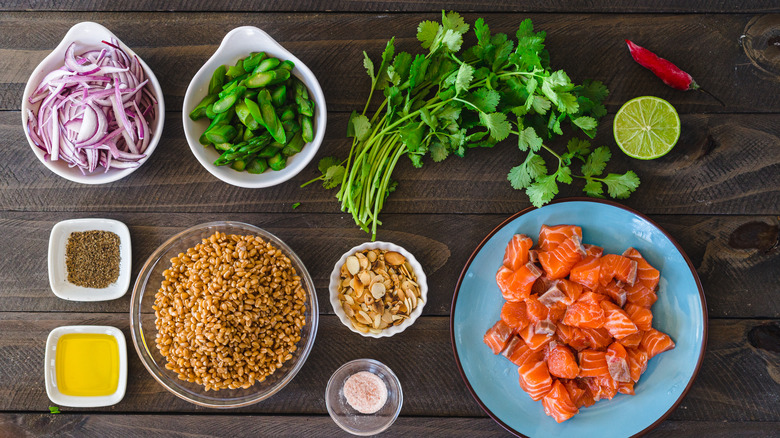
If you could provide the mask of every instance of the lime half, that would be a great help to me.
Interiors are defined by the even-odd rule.
[[[669,152],[679,139],[681,128],[680,119],[674,107],[668,101],[652,96],[641,96],[633,99],[625,103],[618,111],[613,122],[613,129],[614,137],[619,147],[630,157],[643,160],[649,160],[661,157]]]

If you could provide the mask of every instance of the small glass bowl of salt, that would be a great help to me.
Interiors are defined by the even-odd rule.
[[[393,424],[400,412],[403,401],[403,396],[400,382],[394,373],[384,364],[372,359],[358,359],[346,363],[333,373],[328,383],[325,396],[327,409],[334,422],[344,430],[354,435],[365,436],[373,435],[383,432]]]

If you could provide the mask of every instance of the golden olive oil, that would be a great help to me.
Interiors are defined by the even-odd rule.
[[[113,394],[118,389],[120,363],[119,358],[119,348],[115,337],[106,334],[88,333],[75,333],[63,335],[58,339],[56,350],[56,377],[59,390],[63,395],[78,396],[107,396]]]

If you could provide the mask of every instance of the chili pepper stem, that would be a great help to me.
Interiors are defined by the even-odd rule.
[[[713,94],[706,90],[700,87],[696,88],[696,89],[703,92],[711,97],[721,104],[724,107],[726,107],[726,105],[723,101]]]

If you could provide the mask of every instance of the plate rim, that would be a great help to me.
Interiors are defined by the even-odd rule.
[[[570,197],[552,201],[548,205],[572,202],[585,202],[603,204],[624,210],[641,218],[657,228],[675,247],[685,261],[693,277],[699,293],[702,311],[703,323],[702,343],[698,355],[698,359],[692,375],[684,390],[670,408],[655,421],[647,427],[631,436],[631,438],[641,437],[649,432],[662,423],[679,405],[689,392],[700,370],[704,357],[708,340],[708,315],[705,294],[698,274],[690,259],[679,243],[662,227],[646,215],[632,208],[610,200],[584,197]],[[465,275],[477,255],[491,238],[502,229],[516,219],[532,211],[547,207],[539,207],[530,206],[513,214],[499,224],[483,238],[473,251],[467,260],[458,278],[450,307],[449,325],[451,345],[458,371],[469,392],[483,411],[503,428],[516,436],[524,438],[530,438],[508,425],[489,409],[476,393],[464,372],[456,346],[454,324],[455,307]]]

